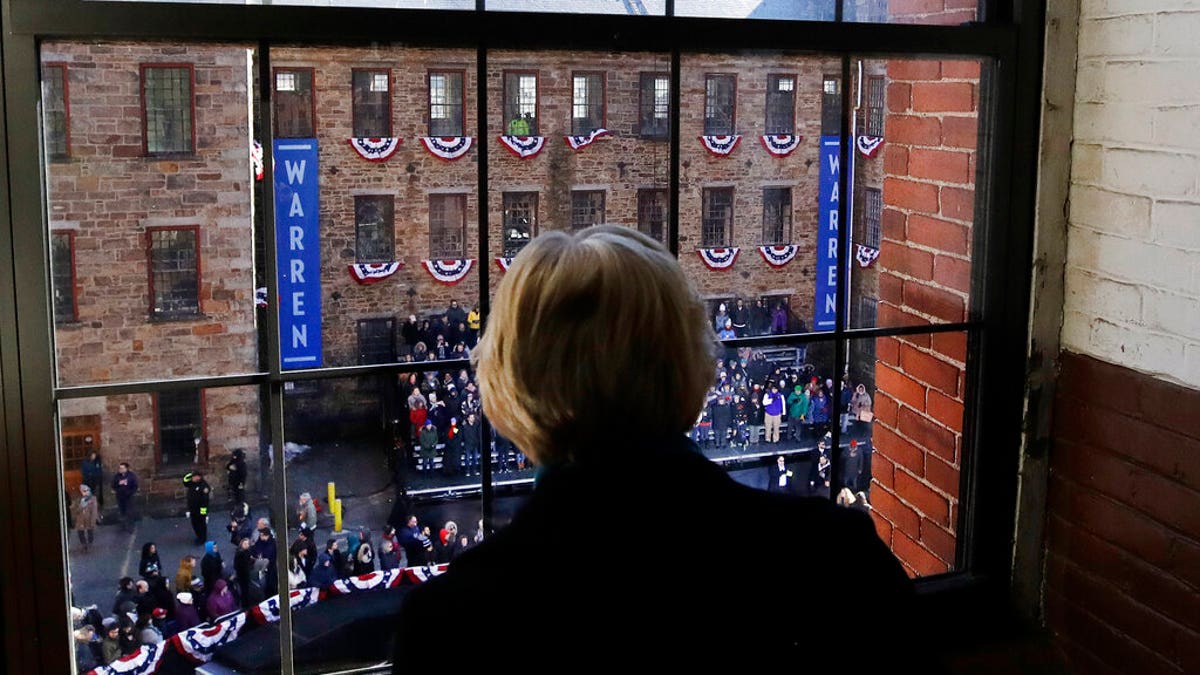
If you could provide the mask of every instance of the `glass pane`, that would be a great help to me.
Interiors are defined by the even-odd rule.
[[[262,339],[258,288],[264,287],[260,225],[254,199],[257,192],[250,81],[255,64],[254,49],[235,44],[94,43],[45,41],[40,48],[45,77],[47,143],[54,147],[56,133],[70,139],[68,161],[49,162],[46,171],[58,384],[65,386],[176,377],[231,375],[261,370]],[[65,73],[65,86],[54,85],[52,76]]]
[[[676,12],[677,16],[692,16],[743,19],[837,21],[837,5],[841,1],[844,22],[882,22],[943,25],[957,25],[978,20],[979,0],[723,0],[715,2],[711,0],[676,0]]]
[[[961,25],[980,19],[981,4],[980,0],[842,0],[844,8],[844,20],[860,22],[881,22],[938,25]]]
[[[282,523],[272,523],[269,499],[272,491],[269,446],[259,391],[252,387],[181,389],[60,401],[57,407],[66,509],[68,561],[77,662],[81,671],[136,652],[146,655],[167,647],[162,641],[182,632],[188,645],[200,644],[194,636],[201,621],[241,625],[235,639],[249,649],[264,649],[272,631],[239,613],[276,594],[270,574],[275,552],[271,536],[259,544],[258,526],[282,531]],[[174,671],[212,660],[216,646],[199,648],[191,661],[174,648],[163,649],[160,667]],[[115,639],[106,641],[108,625],[113,625]],[[239,552],[243,537],[248,548]]]
[[[851,197],[850,261],[845,265],[851,289],[847,297],[850,327],[865,328],[965,321],[968,317],[975,235],[978,148],[984,145],[979,126],[980,96],[987,87],[979,60],[856,60],[853,100],[859,102],[851,121],[855,141],[851,166],[854,187]]]
[[[635,16],[656,15],[661,16],[665,14],[665,0],[574,0],[570,2],[562,2],[551,0],[486,0],[486,9],[490,11],[550,12],[593,14],[624,14]]]
[[[418,49],[379,44],[371,48],[273,46],[272,61],[278,89],[280,73],[303,73],[285,86],[307,84],[313,104],[300,110],[316,117],[307,125],[314,137],[276,139],[276,211],[280,268],[282,358],[285,369],[466,358],[478,331],[477,230],[477,169],[475,165],[475,54],[474,50]],[[356,127],[370,119],[399,138],[357,138]],[[290,99],[275,99],[276,118],[296,108]]]
[[[711,0],[676,0],[675,11],[677,16],[711,17],[737,19],[776,19],[832,21],[836,18],[835,7],[838,0],[793,0],[789,1],[771,0],[723,0],[715,2]]]
[[[271,5],[383,8],[463,10],[475,10],[475,0],[182,0],[184,2],[195,4]],[[181,0],[118,0],[128,2],[177,2]]]

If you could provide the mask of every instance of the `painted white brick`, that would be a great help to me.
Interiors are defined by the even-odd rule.
[[[1060,337],[1062,348],[1079,353],[1095,355],[1091,348],[1089,340],[1090,334],[1090,322],[1093,318],[1091,311],[1069,311],[1064,311],[1064,320]]]
[[[1200,150],[1200,105],[1181,105],[1157,108],[1153,116],[1153,140],[1156,144],[1194,151]],[[1200,44],[1200,33],[1196,39]]]
[[[1142,320],[1142,287],[1132,283],[1117,281],[1090,273],[1078,268],[1068,268],[1066,275],[1066,290],[1065,307],[1066,311],[1093,312],[1098,308],[1103,308],[1102,315],[1109,319],[1129,323],[1136,323]]]
[[[1076,183],[1094,183],[1099,182],[1103,172],[1104,148],[1098,145],[1091,145],[1080,143],[1075,143],[1072,149],[1072,180]]]
[[[1197,88],[1196,64],[1188,61],[1159,61],[1138,60],[1107,63],[1104,67],[1102,90],[1102,98],[1107,101],[1152,102],[1157,104],[1176,103],[1196,103],[1200,98]]]
[[[1146,289],[1143,293],[1143,316],[1142,321],[1148,328],[1175,335],[1185,340],[1200,338],[1200,297],[1193,295],[1184,295],[1151,289]]]
[[[1161,151],[1153,151],[1113,148],[1105,152],[1101,184],[1118,191],[1161,196],[1186,196],[1196,194],[1196,179],[1200,169],[1200,158]]]
[[[1151,206],[1152,200],[1148,197],[1123,194],[1087,186],[1073,185],[1070,194],[1070,222],[1074,224],[1082,224],[1094,229],[1120,235],[1145,238],[1149,236],[1151,219]]]
[[[1200,342],[1192,342],[1185,346],[1184,370],[1181,379],[1182,383],[1196,388],[1200,388]]]
[[[1077,104],[1075,111],[1075,137],[1081,141],[1114,141],[1130,143],[1150,143],[1154,138],[1152,121],[1155,117],[1156,110],[1146,105],[1125,103],[1085,103]]]
[[[1151,15],[1134,15],[1081,21],[1079,35],[1079,57],[1100,56],[1124,56],[1142,54],[1151,51],[1155,41],[1155,17]]]
[[[1145,372],[1161,375],[1179,376],[1184,357],[1184,342],[1177,338],[1119,324],[1102,319],[1095,319],[1090,322],[1089,344],[1091,353],[1096,353],[1106,360]]]
[[[1147,242],[1116,237],[1084,228],[1072,227],[1068,235],[1068,265],[1086,270],[1096,275],[1192,294],[1194,290],[1193,279],[1196,267],[1200,267],[1200,254],[1162,246]],[[1103,307],[1094,308],[1099,315],[1103,313]]]
[[[1154,52],[1169,56],[1193,56],[1200,55],[1200,11],[1194,12],[1180,12],[1160,14],[1155,17],[1156,25],[1154,43]]]
[[[1099,102],[1104,100],[1105,84],[1105,65],[1103,61],[1095,60],[1086,61],[1081,59],[1078,64],[1076,86],[1076,100],[1083,102]]]
[[[1158,201],[1152,206],[1153,241],[1174,247],[1191,250],[1200,250],[1200,203],[1193,203]]]
[[[1174,10],[1200,9],[1200,0],[1082,0],[1082,11],[1089,16],[1129,14],[1138,14],[1153,13]]]

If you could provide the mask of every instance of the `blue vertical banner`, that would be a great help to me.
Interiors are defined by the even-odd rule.
[[[832,331],[835,326],[837,278],[838,270],[837,246],[840,193],[840,159],[841,149],[840,136],[833,135],[820,137],[819,162],[818,227],[816,245],[816,269],[813,331]]]
[[[282,369],[314,368],[322,366],[321,305],[319,234],[319,205],[317,140],[313,139],[275,139],[273,146],[274,154],[276,245],[279,276],[279,309]]]

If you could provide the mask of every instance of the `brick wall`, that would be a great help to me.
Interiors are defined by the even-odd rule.
[[[954,25],[977,20],[979,0],[887,0],[888,21],[899,23],[908,23]]]

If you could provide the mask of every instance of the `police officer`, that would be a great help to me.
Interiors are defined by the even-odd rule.
[[[227,484],[230,495],[231,504],[237,509],[245,500],[245,486],[247,478],[247,467],[245,459],[245,452],[241,449],[234,449],[231,458],[226,467],[227,473]]]
[[[211,489],[208,483],[204,480],[202,472],[197,471],[187,473],[183,478],[187,494],[187,500],[188,516],[195,535],[195,545],[202,545],[207,539],[207,520]]]

